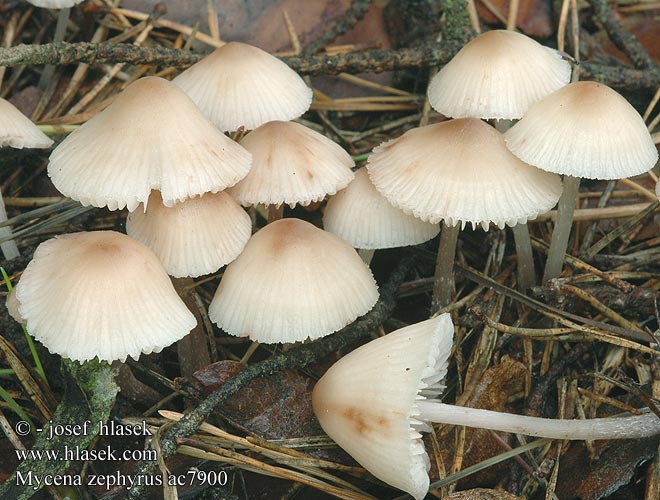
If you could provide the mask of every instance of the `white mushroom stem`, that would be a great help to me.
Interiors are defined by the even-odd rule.
[[[180,298],[197,319],[197,324],[189,334],[177,341],[177,351],[180,363],[181,371],[181,375],[185,377],[191,377],[196,371],[204,368],[211,364],[211,358],[208,345],[207,338],[203,324],[203,320],[200,316],[199,309],[191,293],[194,289],[195,283],[193,279],[188,277],[182,278],[173,278],[172,281],[176,291]]]
[[[431,311],[434,313],[440,309],[450,304],[452,299],[453,277],[453,268],[458,236],[460,229],[458,225],[450,226],[443,222],[436,261]]]
[[[5,259],[8,260],[14,259],[20,255],[16,242],[12,239],[11,239],[0,244],[1,249]],[[2,195],[0,193],[0,223],[7,221],[8,219]],[[11,238],[12,234],[10,227],[6,226],[4,227],[0,227],[0,239]]]
[[[422,421],[473,427],[554,439],[573,440],[626,439],[636,439],[660,434],[660,418],[653,413],[636,416],[586,419],[585,420],[568,420],[533,417],[451,405],[429,400],[420,400],[415,403],[420,414],[414,418]]]
[[[562,269],[572,226],[573,215],[579,190],[580,178],[567,175],[563,177],[563,191],[558,203],[557,216],[551,239],[551,242],[546,262],[543,278],[544,283],[559,276]]]
[[[514,236],[517,257],[518,283],[518,289],[524,292],[535,285],[535,270],[530,236],[527,223],[517,224],[512,227],[512,231]]]
[[[529,229],[527,223],[523,223],[512,226],[516,250],[518,278],[518,289],[523,292],[535,285],[536,277]],[[503,134],[511,128],[512,120],[495,120],[495,127],[499,132]]]

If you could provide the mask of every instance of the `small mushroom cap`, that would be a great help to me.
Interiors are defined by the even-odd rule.
[[[7,146],[20,149],[25,148],[48,148],[53,144],[53,140],[47,136],[28,118],[24,115],[13,105],[5,99],[0,98],[0,147]]]
[[[525,114],[530,105],[569,83],[571,75],[570,64],[556,51],[544,46],[522,34],[505,30],[493,30],[478,36],[463,47],[450,62],[439,71],[429,84],[428,95],[431,106],[441,114],[454,118],[471,117],[489,119],[517,119]]]
[[[51,351],[64,357],[82,362],[97,357],[102,361],[125,360],[128,355],[137,360],[141,353],[157,352],[189,333],[197,321],[178,296],[170,280],[155,254],[142,244],[120,233],[109,231],[96,231],[61,235],[40,244],[16,287],[16,297],[19,303],[19,313],[26,321],[29,332]]]
[[[31,4],[38,7],[44,8],[57,9],[68,8],[83,2],[85,0],[26,0]]]
[[[427,394],[437,394],[445,388],[439,383],[445,378],[453,337],[453,326],[448,313],[434,318],[406,327],[372,341],[353,351],[336,362],[317,383],[312,394],[314,412],[325,432],[374,476],[395,487],[407,492],[418,500],[424,499],[429,487],[429,463],[419,431],[425,427],[416,418],[419,414],[415,404]]]
[[[252,154],[253,166],[246,177],[228,191],[232,197],[244,206],[257,204],[274,205],[278,206],[285,203],[291,206],[298,204],[305,206],[312,202],[321,201],[328,194],[334,194],[347,185],[354,177],[352,169],[354,162],[349,154],[337,144],[323,135],[295,122],[271,121],[259,127],[244,137],[240,144]]]
[[[309,223],[298,219],[282,219],[266,226],[252,237],[239,257],[227,266],[219,287],[209,307],[209,318],[231,335],[246,336],[261,343],[292,342],[323,337],[342,328],[370,310],[378,299],[377,287],[370,271],[352,247],[335,235],[321,230]]]
[[[221,47],[177,76],[173,81],[188,94],[217,127],[224,131],[234,131],[242,126],[249,130],[255,129],[264,123],[275,120],[291,120],[300,116],[310,107],[312,99],[312,91],[305,83],[301,77],[280,60],[259,48],[239,42],[230,42]]]
[[[499,227],[523,223],[551,209],[559,199],[562,189],[559,177],[526,164],[519,160],[508,150],[500,133],[483,121],[466,117],[410,130],[400,137],[378,146],[368,160],[367,167],[370,178],[376,187],[392,204],[421,219],[433,223],[443,221],[449,226],[470,224],[487,229],[491,222]]]
[[[513,153],[524,161],[547,171],[579,177],[604,180],[624,178],[644,173],[655,165],[658,158],[658,152],[641,116],[620,94],[602,84],[584,81],[573,83],[557,91],[532,106],[526,115],[505,134],[506,144]]]
[[[366,169],[362,168],[356,172],[355,179],[344,189],[329,199],[323,217],[324,228],[340,237],[356,248],[367,249],[381,249],[420,244],[435,237],[439,232],[439,225],[426,222],[405,213],[391,204],[378,192],[369,179]]]
[[[170,206],[179,201],[208,192],[217,192],[235,184],[248,173],[252,156],[243,148],[220,132],[179,88],[166,80],[156,77],[146,77],[137,80],[130,85],[105,109],[68,136],[51,154],[47,172],[58,190],[85,205],[106,206],[111,210],[126,208],[133,212],[141,202],[146,206],[151,189],[160,190],[164,205]]]
[[[159,258],[168,273],[175,277],[196,277],[214,272],[233,260],[240,254],[251,235],[251,218],[226,192],[208,193],[199,197],[190,198],[171,207],[164,206],[157,192],[152,192],[147,211],[136,210],[128,215],[126,229],[128,235],[149,247]]]

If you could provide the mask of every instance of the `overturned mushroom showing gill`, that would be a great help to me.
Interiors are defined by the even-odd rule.
[[[314,411],[326,433],[376,477],[393,486],[409,493],[418,500],[424,498],[429,488],[429,462],[420,433],[426,430],[429,422],[462,425],[549,438],[579,440],[640,438],[660,433],[660,419],[654,413],[616,418],[600,418],[585,420],[565,420],[531,417],[449,405],[432,399],[442,392],[453,339],[453,327],[449,314],[443,315],[406,327],[372,341],[345,356],[332,366],[316,385],[313,392]]]

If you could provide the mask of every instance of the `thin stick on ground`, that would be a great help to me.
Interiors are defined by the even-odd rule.
[[[202,56],[179,49],[172,49],[160,46],[140,47],[129,44],[90,43],[86,42],[70,43],[62,42],[57,44],[21,45],[0,50],[0,66],[13,67],[28,64],[54,64],[61,65],[77,63],[112,63],[123,62],[135,64],[172,66],[181,67],[189,66],[200,60]],[[392,50],[376,49],[332,55],[281,57],[283,61],[299,74],[309,75],[390,71],[407,68],[415,68],[445,64],[463,46],[463,42],[445,41],[440,45],[431,40],[413,48]],[[610,66],[584,61],[581,65],[581,75],[586,81],[595,79],[609,86],[630,90],[639,89],[656,90],[660,84],[660,72],[653,69],[638,70],[619,66]]]

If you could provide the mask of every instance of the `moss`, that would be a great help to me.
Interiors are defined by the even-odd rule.
[[[445,20],[443,32],[443,42],[458,42],[462,46],[472,39],[476,34],[471,25],[466,0],[442,0],[442,9],[445,15]]]
[[[99,432],[100,422],[107,422],[119,388],[114,381],[114,373],[106,362],[89,361],[82,364],[75,362],[64,360],[62,370],[66,388],[62,400],[56,409],[50,422],[43,425],[43,430],[37,434],[37,438],[30,449],[39,450],[57,450],[61,453],[65,446],[69,449],[86,449]],[[28,499],[37,492],[43,484],[38,485],[34,479],[49,476],[63,475],[70,464],[69,460],[37,460],[29,459],[21,462],[14,474],[0,486],[0,498],[8,500],[13,499]],[[90,421],[84,432],[74,432],[82,435],[61,435],[50,438],[50,430],[51,424],[60,428],[73,430],[75,426],[83,426],[86,421]],[[26,484],[22,484],[26,478],[30,481]],[[24,480],[18,480],[18,473]]]

